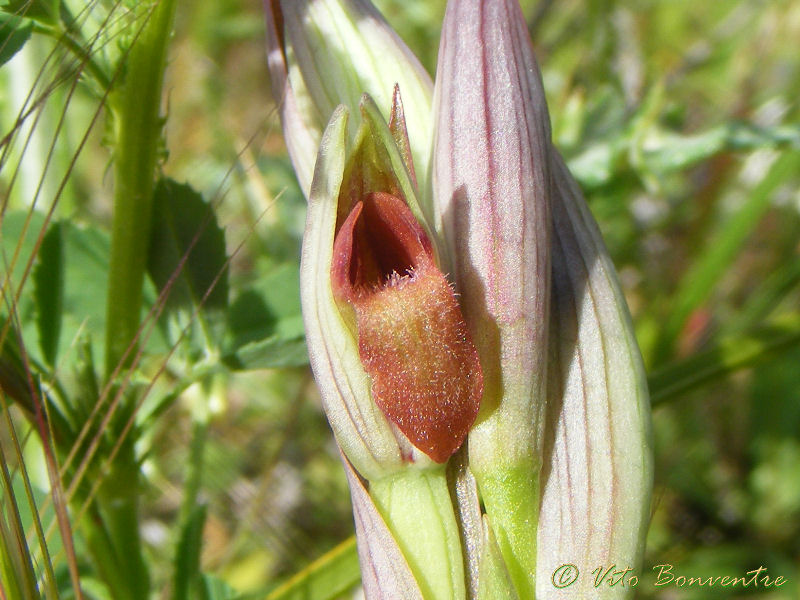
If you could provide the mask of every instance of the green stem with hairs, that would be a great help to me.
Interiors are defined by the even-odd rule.
[[[135,339],[140,327],[144,278],[148,251],[154,187],[159,149],[162,139],[161,97],[167,50],[175,11],[175,0],[161,0],[155,3],[143,3],[140,25],[125,58],[123,76],[109,97],[109,107],[113,116],[114,182],[112,230],[106,315],[105,370],[107,380],[117,371],[129,367],[135,354]],[[141,487],[139,467],[135,451],[135,438],[123,440],[118,454],[98,491],[97,500],[112,546],[110,560],[120,569],[108,583],[114,586],[114,596],[126,600],[147,600],[149,593],[149,575],[143,553],[139,529],[138,504]],[[135,394],[126,394],[115,423],[123,424],[133,417]],[[92,548],[95,561],[103,561],[104,548]]]
[[[135,352],[129,351],[140,326],[143,286],[149,241],[154,185],[158,151],[162,137],[161,96],[167,49],[175,7],[175,0],[162,0],[145,16],[147,20],[127,56],[123,82],[108,98],[114,119],[114,188],[109,278],[107,297],[105,367],[107,377],[111,375],[120,363],[129,365]]]

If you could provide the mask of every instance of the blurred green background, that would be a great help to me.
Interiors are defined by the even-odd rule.
[[[682,0],[524,0],[523,5],[545,81],[555,140],[581,183],[621,277],[653,387],[656,481],[646,557],[637,598],[800,598],[800,159],[800,3],[788,0],[690,2]],[[297,268],[306,207],[287,158],[267,76],[262,3],[250,0],[180,3],[167,67],[166,175],[187,182],[213,204],[231,256],[228,368],[202,390],[193,385],[167,407],[149,431],[144,532],[157,586],[166,583],[174,540],[170,531],[179,512],[197,413],[209,420],[200,497],[210,508],[203,533],[202,566],[241,592],[264,590],[300,570],[353,534],[347,486],[301,345],[285,368],[261,369],[276,360],[269,339],[298,337]],[[14,149],[21,173],[12,189],[9,169],[0,172],[0,190],[12,210],[26,209],[38,192],[38,207],[45,212],[58,194],[57,215],[79,226],[108,230],[110,185],[102,119],[94,119],[100,99],[90,84],[50,89],[26,150]],[[380,0],[375,3],[433,74],[444,0]],[[53,43],[37,36],[0,73],[0,117],[3,133],[12,130],[20,102],[40,74],[53,82],[63,75],[57,64],[40,71]],[[789,580],[780,590],[655,587],[652,566],[666,563],[685,576],[741,575],[762,565]],[[41,169],[56,139],[40,192]]]

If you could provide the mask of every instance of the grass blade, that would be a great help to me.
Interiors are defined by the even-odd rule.
[[[800,169],[800,152],[791,152],[785,154],[778,159],[767,174],[750,194],[749,198],[739,211],[728,220],[719,233],[711,238],[699,258],[684,276],[671,304],[671,313],[665,325],[658,345],[654,364],[658,364],[671,355],[674,343],[690,314],[707,299],[710,293],[740,251],[745,240],[757,225],[761,217],[769,207],[773,192],[789,178],[795,175]]]
[[[357,585],[360,580],[359,566],[355,540],[354,536],[349,538],[298,573],[282,585],[267,595],[266,600],[331,600]]]
[[[651,403],[656,406],[674,398],[692,389],[729,375],[734,372],[752,366],[776,353],[783,352],[800,343],[800,316],[792,315],[775,320],[750,335],[739,335],[721,340],[710,349],[656,370],[648,377],[651,393]]]

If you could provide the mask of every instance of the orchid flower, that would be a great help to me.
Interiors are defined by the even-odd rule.
[[[435,87],[416,59],[367,0],[267,0],[266,5],[270,73],[290,156],[309,205],[301,268],[301,291],[310,359],[350,483],[366,598],[621,598],[633,592],[623,585],[595,588],[591,570],[604,564],[638,568],[643,550],[652,482],[649,402],[643,368],[627,308],[611,261],[584,198],[550,139],[550,125],[541,78],[518,0],[449,0],[443,26]],[[558,577],[561,564],[575,564],[582,576],[568,586]]]

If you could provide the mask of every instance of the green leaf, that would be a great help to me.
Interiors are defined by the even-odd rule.
[[[60,0],[11,0],[2,6],[2,10],[9,14],[25,16],[25,18],[49,24],[54,24],[58,22],[59,18],[59,14]]]
[[[651,172],[666,173],[686,168],[695,163],[705,160],[722,150],[728,141],[727,137],[728,131],[726,127],[719,127],[697,135],[686,136],[664,132],[649,138],[646,146],[643,150],[643,162]]]
[[[23,284],[30,263],[36,250],[37,238],[44,225],[44,219],[40,213],[24,211],[8,211],[0,220],[0,248],[4,257],[0,269],[0,280],[8,299],[18,296],[18,301],[14,307],[15,321],[18,319],[23,340],[34,340],[38,334],[34,329],[35,305],[31,294],[20,293],[19,289]],[[33,344],[25,345],[25,351],[31,359],[39,362],[38,349]]]
[[[176,554],[176,559],[174,569],[174,577],[173,600],[187,600],[196,596],[192,593],[201,582],[200,575],[200,554],[202,542],[202,533],[206,516],[206,505],[194,506],[183,528]]]
[[[92,351],[97,365],[104,351],[102,334],[105,330],[105,297],[108,278],[110,243],[108,234],[98,228],[79,225],[66,221],[59,223],[60,251],[54,241],[47,241],[50,231],[44,237],[35,264],[36,268],[32,275],[33,281],[28,280],[25,284],[34,286],[31,293],[21,293],[16,309],[24,340],[40,340],[39,344],[25,344],[29,359],[41,363],[48,362],[46,352],[53,352],[53,347],[43,350],[57,338],[57,347],[53,357],[75,356],[74,348],[79,335],[88,334],[93,338]],[[36,212],[7,212],[0,222],[0,245],[12,268],[8,290],[15,292],[23,282],[26,267],[36,249],[37,239],[44,226],[44,217]],[[58,287],[44,278],[46,273],[57,273],[56,264],[61,260],[63,295],[60,299],[47,296]],[[49,318],[56,323],[56,312],[61,312],[58,336],[53,330],[44,335],[53,337],[42,341],[42,329]],[[164,349],[159,338],[151,336],[148,349]],[[146,306],[152,305],[152,288],[147,284],[145,296]]]
[[[64,284],[63,228],[61,223],[54,223],[48,230],[42,241],[38,255],[38,261],[33,273],[34,291],[37,310],[37,326],[39,334],[39,344],[45,361],[51,366],[55,365],[61,328],[64,292]]]
[[[308,364],[307,349],[304,338],[298,339],[281,339],[278,335],[267,339],[245,345],[237,349],[235,354],[225,354],[225,361],[231,368],[239,370],[248,370],[302,366]]]
[[[202,303],[205,310],[226,308],[228,295],[227,260],[224,233],[218,224],[212,209],[201,196],[189,186],[164,178],[157,183],[154,193],[153,218],[148,263],[148,273],[160,292],[169,285],[166,309],[186,309],[190,311]]]
[[[295,261],[275,267],[266,277],[262,277],[256,285],[242,293],[231,305],[228,316],[228,341],[225,346],[225,360],[232,368],[245,369],[284,367],[305,365],[308,361],[300,303],[299,288],[299,267]]]
[[[760,128],[745,122],[732,122],[713,128],[702,133],[691,135],[680,135],[675,133],[656,131],[648,137],[646,145],[642,152],[642,158],[648,170],[664,174],[684,169],[709,158],[718,153],[726,150],[741,151],[784,146],[800,148],[800,128],[795,126],[786,126],[771,128]]]
[[[63,261],[64,265],[64,293],[61,332],[58,353],[60,357],[72,350],[80,334],[87,332],[95,338],[97,342],[102,343],[102,333],[105,329],[105,293],[108,276],[110,243],[107,234],[95,228],[78,226],[64,221],[62,225]],[[94,344],[93,350],[101,353],[103,349]],[[101,354],[93,358],[96,362]]]
[[[91,339],[88,334],[81,334],[75,344],[74,376],[75,380],[74,388],[69,395],[69,401],[66,407],[72,421],[74,430],[79,431],[89,419],[101,394],[98,370],[96,368],[92,351]]]
[[[569,169],[584,188],[589,189],[597,188],[608,183],[614,175],[623,150],[622,144],[616,143],[601,142],[592,146],[577,156],[569,160]]]
[[[35,250],[38,235],[44,224],[44,218],[38,212],[18,211],[8,211],[0,221],[0,244],[7,262],[3,262],[2,280],[5,285],[6,269],[10,266],[10,286],[5,289],[16,292],[25,274],[27,264]],[[25,299],[24,293],[20,299],[23,305],[18,305],[18,311],[22,312]]]
[[[610,132],[588,145],[578,154],[568,160],[570,170],[585,190],[596,189],[609,184],[620,176],[628,166],[625,161],[630,159],[632,151],[635,160],[634,169],[644,176],[657,174],[661,176],[687,169],[720,153],[750,151],[761,148],[785,148],[800,149],[800,127],[789,125],[767,128],[761,128],[746,122],[731,122],[697,134],[683,135],[646,122],[640,134],[644,138],[643,142],[623,130]]]
[[[11,14],[0,13],[0,65],[5,64],[9,60],[23,47],[30,37],[33,29],[33,21]]]
[[[53,226],[43,239],[33,276],[34,294],[21,293],[17,314],[21,322],[23,339],[28,340],[39,338],[43,356],[58,356],[69,350],[79,330],[102,331],[104,327],[104,313],[105,283],[107,279],[109,243],[107,235],[96,229],[80,227],[67,222]],[[18,253],[12,269],[10,289],[16,291],[23,282],[26,266],[36,249],[36,241],[44,225],[44,217],[38,213],[8,212],[2,220],[1,239],[3,251],[10,261]],[[25,346],[30,358],[38,361],[41,357],[32,344]],[[52,325],[59,330],[42,331]],[[62,281],[48,280],[49,277],[60,277]]]

